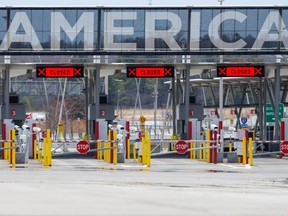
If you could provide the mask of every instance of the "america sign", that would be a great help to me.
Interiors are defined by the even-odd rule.
[[[99,55],[114,54],[190,54],[288,54],[288,7],[214,7],[206,8],[202,7],[168,8],[102,8],[20,8],[6,7],[8,8],[0,8],[0,54],[44,54],[55,53],[72,55],[70,53]]]

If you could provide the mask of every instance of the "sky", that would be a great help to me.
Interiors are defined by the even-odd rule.
[[[45,5],[50,6],[61,6],[59,5],[68,6],[115,6],[148,6],[149,4],[153,6],[180,6],[215,5],[220,5],[219,0],[1,0],[0,6],[41,6]],[[288,0],[278,0],[274,1],[268,0],[222,0],[224,5],[228,6],[229,5],[236,5],[241,6],[254,5],[258,6],[271,5],[269,6],[279,5],[288,6]]]

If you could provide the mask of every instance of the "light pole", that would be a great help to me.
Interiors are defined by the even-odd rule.
[[[219,111],[220,111],[219,115],[220,119],[218,127],[219,131],[218,131],[220,135],[220,151],[223,152],[224,152],[223,134],[222,132],[224,115],[223,108],[223,77],[220,77],[219,82]],[[220,54],[219,59],[220,64],[224,62],[223,59],[223,55],[221,55]],[[218,0],[218,1],[222,7],[223,4],[223,1],[225,0]],[[222,38],[222,24],[221,24],[220,29],[220,34]],[[221,16],[221,23],[222,23],[222,13],[220,10]]]

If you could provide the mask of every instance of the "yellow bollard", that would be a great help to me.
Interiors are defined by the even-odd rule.
[[[38,152],[38,160],[41,164],[42,162],[42,155],[41,148],[42,144],[38,143],[38,149],[37,147],[38,151],[37,154]]]
[[[16,147],[15,141],[16,139],[15,130],[12,130],[11,133],[11,139],[13,140],[11,144],[11,145],[13,148],[11,150],[11,164],[13,168],[15,167],[16,163],[16,151],[15,147]]]
[[[104,142],[104,161],[107,162],[107,149],[106,151],[107,146],[107,142]]]
[[[242,140],[242,147],[243,161],[244,166],[247,162],[247,156],[246,152],[247,154],[246,142],[246,138],[245,136]]]
[[[206,144],[207,147],[210,147],[211,145],[210,141],[211,137],[210,136],[210,131],[212,130],[207,130],[206,140],[208,140],[208,142]],[[207,148],[206,152],[207,150],[207,162],[210,163],[211,163],[210,158],[211,158],[210,155],[211,153],[210,149]]]
[[[253,144],[251,136],[249,139],[249,165],[252,166],[253,164]]]
[[[151,165],[151,141],[148,137],[147,142],[147,166],[150,167]]]
[[[200,143],[199,159],[202,160],[203,160],[203,153],[202,146],[203,148],[203,143]]]
[[[196,150],[193,150],[193,159],[196,159]],[[193,142],[192,147],[195,148],[196,148],[196,142]]]
[[[10,146],[11,148],[12,144],[13,143],[9,142],[8,141],[7,146],[9,149],[7,149],[7,159],[9,162],[10,164],[10,162],[11,158],[10,160],[11,155],[11,151]],[[10,141],[11,139],[9,135]]]
[[[97,158],[95,159],[101,160],[101,156],[102,150],[98,150],[97,153]],[[97,146],[97,149],[101,149],[101,142],[97,141],[97,145],[96,143]]]
[[[143,165],[146,164],[146,139],[145,135],[142,139],[142,163]]]
[[[112,150],[113,156],[113,161],[110,162],[112,163],[115,159],[116,161],[116,165],[118,160],[117,154],[118,150],[117,145],[117,132],[115,130],[113,136],[114,144],[113,142],[112,146],[116,146],[116,147],[117,148]],[[115,154],[116,151],[116,156]],[[115,143],[116,145],[114,145]],[[125,155],[124,156],[125,158]]]
[[[42,148],[43,154],[43,165],[46,166],[47,166],[47,154],[46,156],[47,150],[46,151],[47,146],[47,138],[43,138],[43,150]]]
[[[113,164],[116,165],[117,163],[117,144],[115,141],[113,144],[114,149],[113,150]]]
[[[134,143],[133,146],[133,158],[135,162],[136,160],[136,143]]]
[[[190,159],[192,159],[193,158],[191,149],[188,153],[189,160]],[[194,148],[191,146],[193,146],[192,141],[193,140],[191,140],[188,145],[189,145],[189,148],[188,149]]]
[[[102,160],[103,158],[103,150],[100,150],[99,153],[99,159]],[[99,145],[100,149],[103,148],[104,144],[105,143],[100,142]]]
[[[8,149],[7,149],[5,150],[4,151],[4,160],[8,160]],[[10,145],[9,144],[8,142],[4,142],[4,148],[6,148]]]
[[[33,143],[34,148],[33,157],[34,161],[37,157],[37,140],[34,140]]]
[[[127,142],[127,148],[128,146],[127,153],[127,159],[130,159],[130,153],[131,155],[130,150],[130,139],[128,139]]]
[[[232,152],[232,143],[230,141],[229,146],[229,152]]]
[[[47,150],[46,148],[47,152],[47,166],[52,166],[52,143],[51,134],[51,130],[49,130],[51,129],[47,130],[47,141],[46,139],[47,143]]]

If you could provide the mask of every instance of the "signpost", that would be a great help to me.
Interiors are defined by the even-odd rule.
[[[264,65],[255,65],[251,66],[243,65],[220,65],[222,66],[217,66],[217,76],[220,77],[264,77],[265,75]]]
[[[280,149],[283,154],[288,154],[288,141],[283,141],[280,145]]]
[[[86,154],[88,153],[90,149],[90,145],[88,141],[84,140],[82,140],[78,142],[76,146],[77,151],[81,154]]]
[[[266,109],[265,108],[266,112],[266,121],[268,124],[268,122],[272,123],[275,122],[275,116],[273,108],[271,103],[267,103],[265,107]],[[279,119],[285,118],[284,117],[284,104],[280,103],[279,104]]]
[[[56,66],[49,66],[41,65],[36,67],[36,77],[39,78],[75,78],[84,77],[84,67],[80,65],[66,66],[60,66],[62,65]]]
[[[127,77],[130,78],[170,78],[174,77],[174,66],[149,66],[145,67],[135,66],[127,66]]]
[[[175,145],[175,150],[176,150],[178,154],[182,154],[186,153],[186,152],[188,149],[188,144],[187,142],[183,140],[179,140]]]

